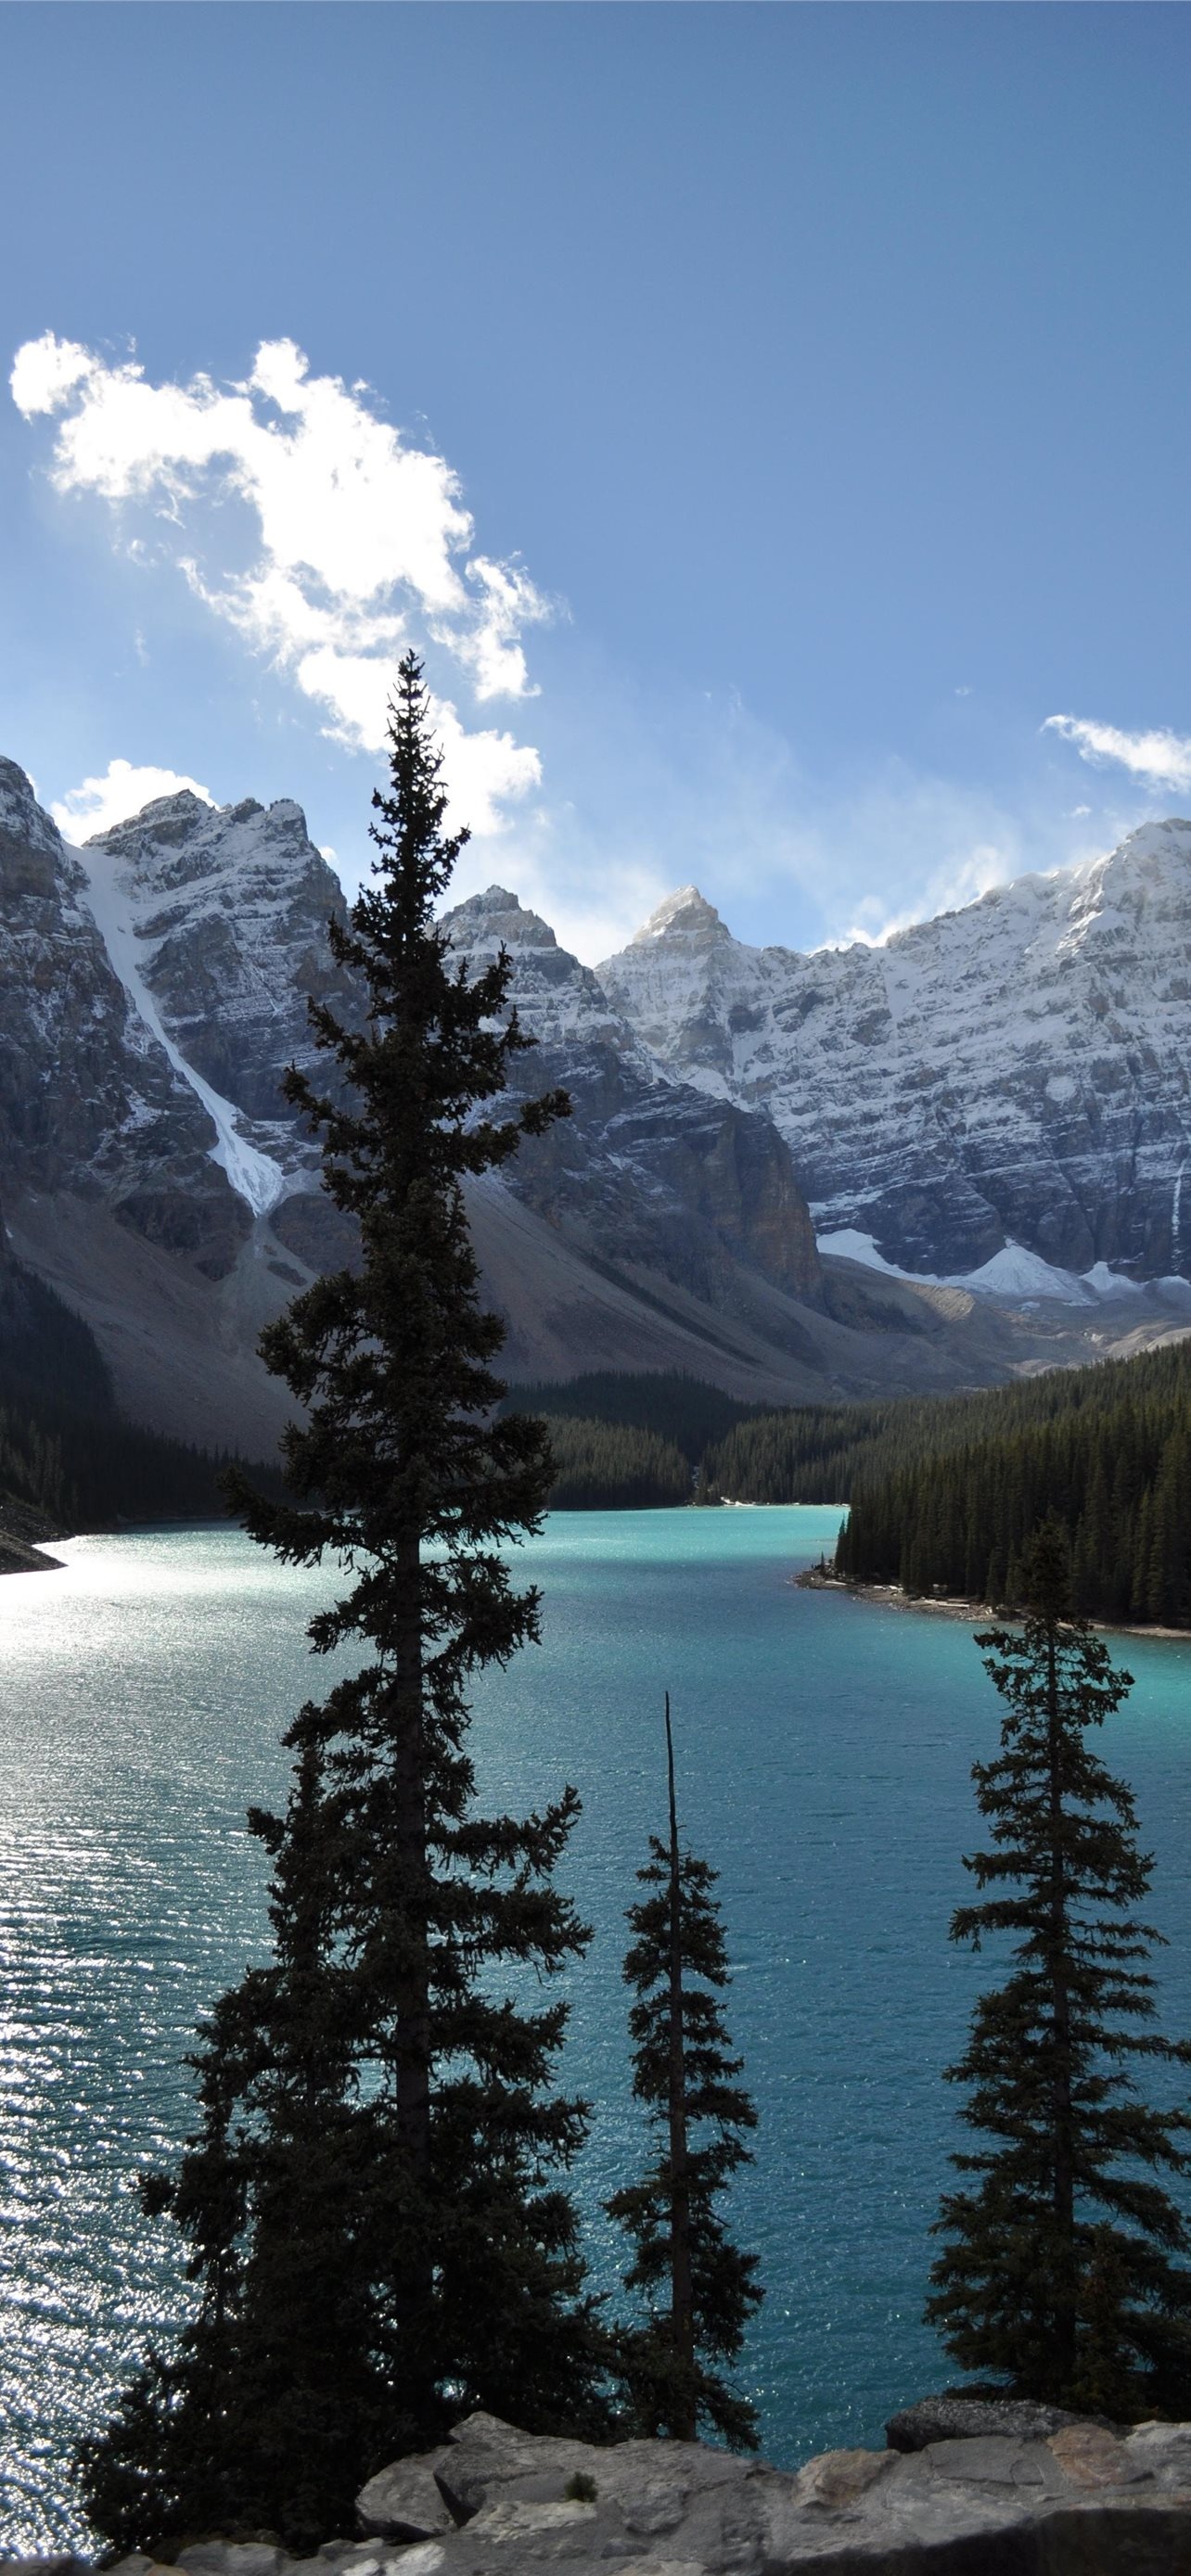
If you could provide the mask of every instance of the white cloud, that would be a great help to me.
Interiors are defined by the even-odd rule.
[[[97,361],[80,344],[58,339],[48,330],[39,340],[25,343],[16,354],[10,380],[14,401],[26,417],[53,412],[67,399],[73,390],[93,373]]]
[[[1180,789],[1191,787],[1191,739],[1162,728],[1133,733],[1102,723],[1059,713],[1044,721],[1043,731],[1051,729],[1076,746],[1082,759],[1094,765],[1113,762],[1157,786]]]
[[[207,788],[191,778],[156,766],[136,766],[123,759],[114,759],[103,776],[90,776],[51,807],[52,816],[64,838],[77,845],[140,812],[150,801],[188,791],[212,806],[216,802]]]
[[[367,387],[309,373],[308,360],[291,340],[264,342],[247,381],[220,388],[201,373],[186,383],[150,384],[136,363],[109,364],[94,353],[48,334],[18,350],[10,378],[14,399],[24,415],[59,414],[51,475],[60,492],[92,492],[112,504],[150,505],[174,561],[208,608],[236,629],[252,652],[272,660],[324,712],[326,733],[353,748],[383,749],[393,665],[406,645],[427,640],[451,661],[478,701],[532,696],[521,633],[552,612],[521,567],[473,553],[474,527],[454,471],[442,457],[411,447],[377,414]],[[500,828],[503,806],[538,783],[540,756],[502,730],[468,728],[450,697],[435,702],[455,817],[486,833]],[[219,508],[230,499],[246,507],[256,550],[247,571],[230,565],[236,517]]]
[[[499,695],[525,696],[538,694],[529,680],[519,632],[527,623],[540,622],[552,612],[520,567],[477,557],[466,567],[484,599],[483,613],[471,633],[459,646],[460,657],[472,668],[477,698],[483,700]]]

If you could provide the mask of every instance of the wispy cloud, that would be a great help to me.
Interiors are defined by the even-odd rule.
[[[872,946],[884,945],[896,932],[941,914],[960,909],[1009,881],[1022,865],[1015,835],[1000,842],[977,842],[973,847],[951,849],[937,866],[921,880],[910,903],[892,913],[880,896],[863,897],[845,934],[826,943],[832,946],[860,943]]]
[[[1104,723],[1059,713],[1045,720],[1043,731],[1053,731],[1076,746],[1081,758],[1092,765],[1116,764],[1156,786],[1178,789],[1191,787],[1191,739],[1164,728],[1132,732]]]
[[[18,350],[10,378],[14,400],[26,419],[57,418],[51,474],[59,491],[95,493],[114,507],[137,503],[151,507],[167,553],[203,602],[321,709],[327,734],[351,748],[381,749],[393,664],[408,642],[430,647],[478,702],[533,697],[522,636],[551,612],[522,567],[479,554],[457,476],[444,458],[409,445],[378,413],[367,386],[311,374],[305,354],[289,339],[263,342],[247,380],[221,387],[205,376],[153,385],[137,363],[111,364],[96,352],[48,333]],[[455,812],[482,833],[500,828],[504,807],[540,783],[538,750],[496,727],[469,725],[450,695],[434,699]],[[246,570],[228,566],[238,530],[218,504],[231,499],[247,506],[254,556]]]
[[[151,765],[136,766],[123,759],[113,759],[102,776],[90,776],[51,807],[52,817],[66,840],[76,845],[139,813],[150,802],[188,790],[209,805],[215,802],[209,790],[191,777]]]

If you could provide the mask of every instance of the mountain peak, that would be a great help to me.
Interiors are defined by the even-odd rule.
[[[692,883],[673,891],[663,900],[634,935],[631,945],[635,946],[663,938],[692,938],[701,943],[730,940],[731,935],[716,910]]]
[[[119,848],[136,837],[169,835],[173,837],[200,821],[206,821],[219,811],[189,789],[180,789],[147,803],[144,807],[97,832],[87,836],[81,846],[108,849]]]
[[[57,859],[63,854],[60,837],[51,818],[38,803],[32,779],[17,763],[0,755],[0,831],[6,842],[20,841],[43,854],[51,854]]]
[[[495,884],[462,900],[441,917],[457,950],[471,943],[488,948],[502,943],[511,949],[558,948],[555,932],[542,918],[520,902],[511,890]]]

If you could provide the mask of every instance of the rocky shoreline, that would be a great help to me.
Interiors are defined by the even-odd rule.
[[[55,1543],[64,1534],[45,1512],[12,1496],[5,1496],[0,1505],[0,1574],[46,1570],[61,1570],[62,1561],[46,1551],[45,1542]]]
[[[526,2434],[482,2412],[467,2417],[437,2451],[396,2463],[370,2480],[357,2500],[358,2537],[328,2542],[310,2559],[293,2559],[269,2535],[191,2542],[160,2560],[139,2552],[118,2561],[110,2576],[150,2576],[170,2564],[193,2576],[533,2576],[550,2568],[566,2576],[1176,2576],[1191,2569],[1191,2424],[1149,2423],[1126,2429],[1029,2405],[946,2399],[925,2401],[891,2420],[886,2450],[842,2449],[819,2455],[794,2474],[699,2444],[637,2440],[610,2447]],[[62,2557],[6,2561],[6,2576],[89,2576],[83,2561]]]

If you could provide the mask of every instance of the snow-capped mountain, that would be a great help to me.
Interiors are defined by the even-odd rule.
[[[327,996],[349,1021],[364,1004],[329,949],[328,917],[343,914],[343,893],[292,802],[213,809],[190,793],[161,800],[78,851],[67,847],[21,771],[6,763],[0,780],[0,1198],[15,1248],[93,1321],[127,1404],[154,1420],[264,1445],[289,1400],[263,1378],[253,1355],[259,1326],[297,1284],[351,1253],[351,1236],[319,1188],[316,1151],[279,1090],[285,1065],[314,1059],[306,996]],[[494,888],[450,917],[455,943],[479,964],[503,943],[513,956],[515,998],[541,1047],[523,1062],[526,1085],[569,1087],[574,1115],[519,1158],[511,1178],[525,1214],[514,1221],[508,1190],[481,1193],[473,1222],[501,1279],[524,1368],[639,1355],[696,1365],[709,1330],[718,1358],[744,1335],[752,1299],[779,1300],[740,1366],[781,1369],[802,1328],[780,1300],[822,1301],[813,1229],[783,1141],[767,1116],[708,1098],[657,1065],[587,971],[517,899]],[[689,1301],[692,1316],[653,1315],[660,1287]],[[215,1428],[209,1416],[213,1370],[228,1377]],[[542,1224],[568,1247],[565,1259],[542,1246]],[[733,1328],[709,1327],[704,1310],[736,1315]],[[334,1079],[334,1065],[318,1057],[320,1084]],[[591,1343],[574,1348],[574,1316]]]
[[[509,1374],[568,1376],[585,1367],[679,1367],[770,1403],[971,1384],[1186,1329],[1188,1299],[1136,1291],[1127,1312],[1021,1311],[1038,1256],[1002,1248],[1007,1233],[1069,1263],[1086,1250],[1068,1210],[1082,1208],[1092,1249],[1116,1258],[1129,1222],[1165,1269],[1180,1231],[1184,926],[1175,863],[1188,864],[1191,827],[1178,826],[1076,880],[1033,880],[880,950],[810,958],[742,949],[689,889],[598,976],[560,947],[551,928],[499,886],[456,907],[445,924],[458,953],[480,966],[502,945],[513,962],[512,997],[539,1046],[517,1068],[526,1089],[567,1088],[574,1112],[473,1192],[468,1208],[488,1293],[507,1316]],[[342,892],[292,802],[212,809],[191,794],[165,799],[78,851],[67,847],[16,766],[0,762],[0,1201],[8,1246],[91,1324],[127,1411],[193,1438],[267,1451],[290,1404],[255,1356],[260,1325],[321,1269],[352,1255],[354,1237],[319,1188],[315,1151],[278,1089],[286,1063],[312,1059],[305,997],[321,993],[349,1020],[363,1001],[331,954],[327,919],[342,912]],[[874,1233],[892,1265],[942,1273],[991,1254],[986,1296],[819,1259],[799,1159],[845,1254]],[[1044,1123],[1048,1159],[1038,1180],[1030,1116]]]
[[[1067,1273],[1089,1274],[1098,1264],[1140,1280],[1191,1270],[1191,822],[1174,820],[1136,830],[1110,856],[1071,871],[1023,878],[962,909],[894,934],[885,944],[802,953],[741,945],[693,886],[669,897],[622,952],[597,970],[603,989],[662,1065],[712,1096],[768,1111],[788,1143],[824,1247],[863,1252],[867,1237],[892,1267],[946,1279],[1003,1258],[989,1285],[1046,1284],[1012,1248]]]
[[[596,975],[560,945],[553,929],[507,889],[495,885],[451,908],[443,918],[455,949],[483,967],[504,947],[512,963],[512,992],[522,1021],[543,1047],[562,1051],[605,1046],[626,1059],[645,1082],[656,1085],[663,1076],[657,1062],[640,1043],[628,1019],[612,1005]]]
[[[516,1197],[565,1231],[586,1255],[655,1272],[717,1307],[740,1307],[744,1271],[814,1306],[822,1303],[822,1281],[813,1228],[786,1146],[768,1116],[707,1095],[662,1071],[611,1004],[594,974],[560,946],[552,929],[503,888],[493,887],[449,912],[444,921],[456,949],[479,969],[504,946],[513,965],[511,996],[537,1047],[519,1061],[518,1085],[530,1091],[565,1087],[573,1114],[524,1147],[509,1168],[508,1185]]]
[[[115,968],[89,906],[87,870],[37,803],[25,773],[0,759],[0,1188],[6,1208],[29,1192],[41,1199],[63,1189],[80,1189],[89,1200],[119,1207],[146,1239],[185,1242],[210,1277],[231,1268],[243,1213],[211,1160],[211,1117],[156,1037]]]
[[[280,1097],[281,1076],[290,1062],[309,1068],[316,1057],[305,1006],[309,994],[351,1007],[350,988],[328,949],[327,918],[346,914],[340,882],[309,838],[301,809],[288,799],[264,808],[253,799],[220,810],[187,791],[149,804],[138,816],[89,841],[78,855],[88,880],[86,900],[134,1007],[208,1110],[219,1136],[217,1155],[237,1192],[258,1211],[291,1193],[295,1174],[312,1175],[317,1158]]]

